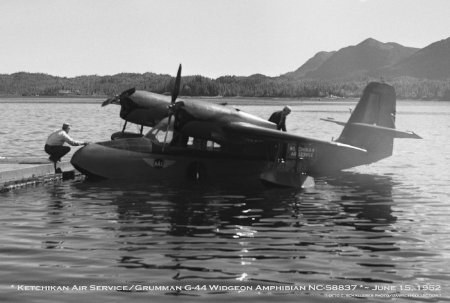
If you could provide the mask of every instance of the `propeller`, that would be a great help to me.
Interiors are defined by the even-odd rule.
[[[164,140],[162,151],[164,151],[164,150],[166,143],[168,133],[171,122],[172,116],[174,115],[175,111],[175,106],[176,100],[180,92],[181,82],[181,74],[182,66],[180,63],[175,81],[175,84],[172,92],[171,99],[171,103],[168,108],[169,109],[169,113],[167,127]]]
[[[106,106],[110,104],[115,104],[119,105],[121,104],[120,102],[122,98],[131,96],[136,90],[136,88],[131,88],[124,91],[119,95],[116,95],[110,98],[109,98],[102,103],[102,107]]]
[[[172,95],[171,104],[172,106],[175,102],[180,92],[181,80],[181,74],[182,66],[180,63],[178,70],[175,82],[174,88],[172,92]]]

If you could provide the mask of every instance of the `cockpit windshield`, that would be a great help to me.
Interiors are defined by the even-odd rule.
[[[158,143],[163,144],[171,141],[173,137],[174,119],[171,119],[171,122],[169,128],[168,125],[168,119],[167,117],[163,119],[151,129],[150,130],[145,136],[145,137],[154,141]]]
[[[172,119],[169,128],[168,125],[168,118],[164,118],[148,132],[145,136],[156,144],[162,145],[167,144],[166,147],[169,148],[185,148],[193,150],[216,151],[221,150],[221,145],[217,143],[203,139],[199,138],[188,137],[176,132],[174,133],[174,119]]]

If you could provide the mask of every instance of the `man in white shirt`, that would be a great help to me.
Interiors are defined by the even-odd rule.
[[[70,147],[66,146],[62,146],[66,143],[73,146],[85,145],[89,144],[87,142],[77,141],[71,138],[68,134],[70,130],[70,124],[64,123],[61,129],[55,131],[51,133],[47,139],[44,149],[46,153],[50,155],[49,160],[55,163],[56,167],[56,162],[60,161],[60,159],[70,151]]]

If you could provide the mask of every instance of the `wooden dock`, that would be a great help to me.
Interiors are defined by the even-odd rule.
[[[68,161],[60,162],[57,165],[58,171],[55,172],[54,165],[48,159],[31,157],[27,158],[21,157],[0,157],[0,192],[6,192],[18,188],[62,180],[74,179],[76,177],[81,177],[81,175]]]

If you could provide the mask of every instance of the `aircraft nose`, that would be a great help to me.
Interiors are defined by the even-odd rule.
[[[152,151],[146,140],[140,138],[135,139],[125,139],[110,141],[89,144],[75,152],[71,160],[71,164],[79,171],[92,179],[120,179],[134,177],[138,176],[138,173],[143,164],[142,158],[144,154],[132,150],[134,149]]]
[[[105,159],[104,155],[105,155],[104,151],[105,147],[95,143],[92,143],[77,150],[72,157],[71,164],[79,171],[89,177],[100,177],[99,173],[99,169],[102,164],[101,164]]]

